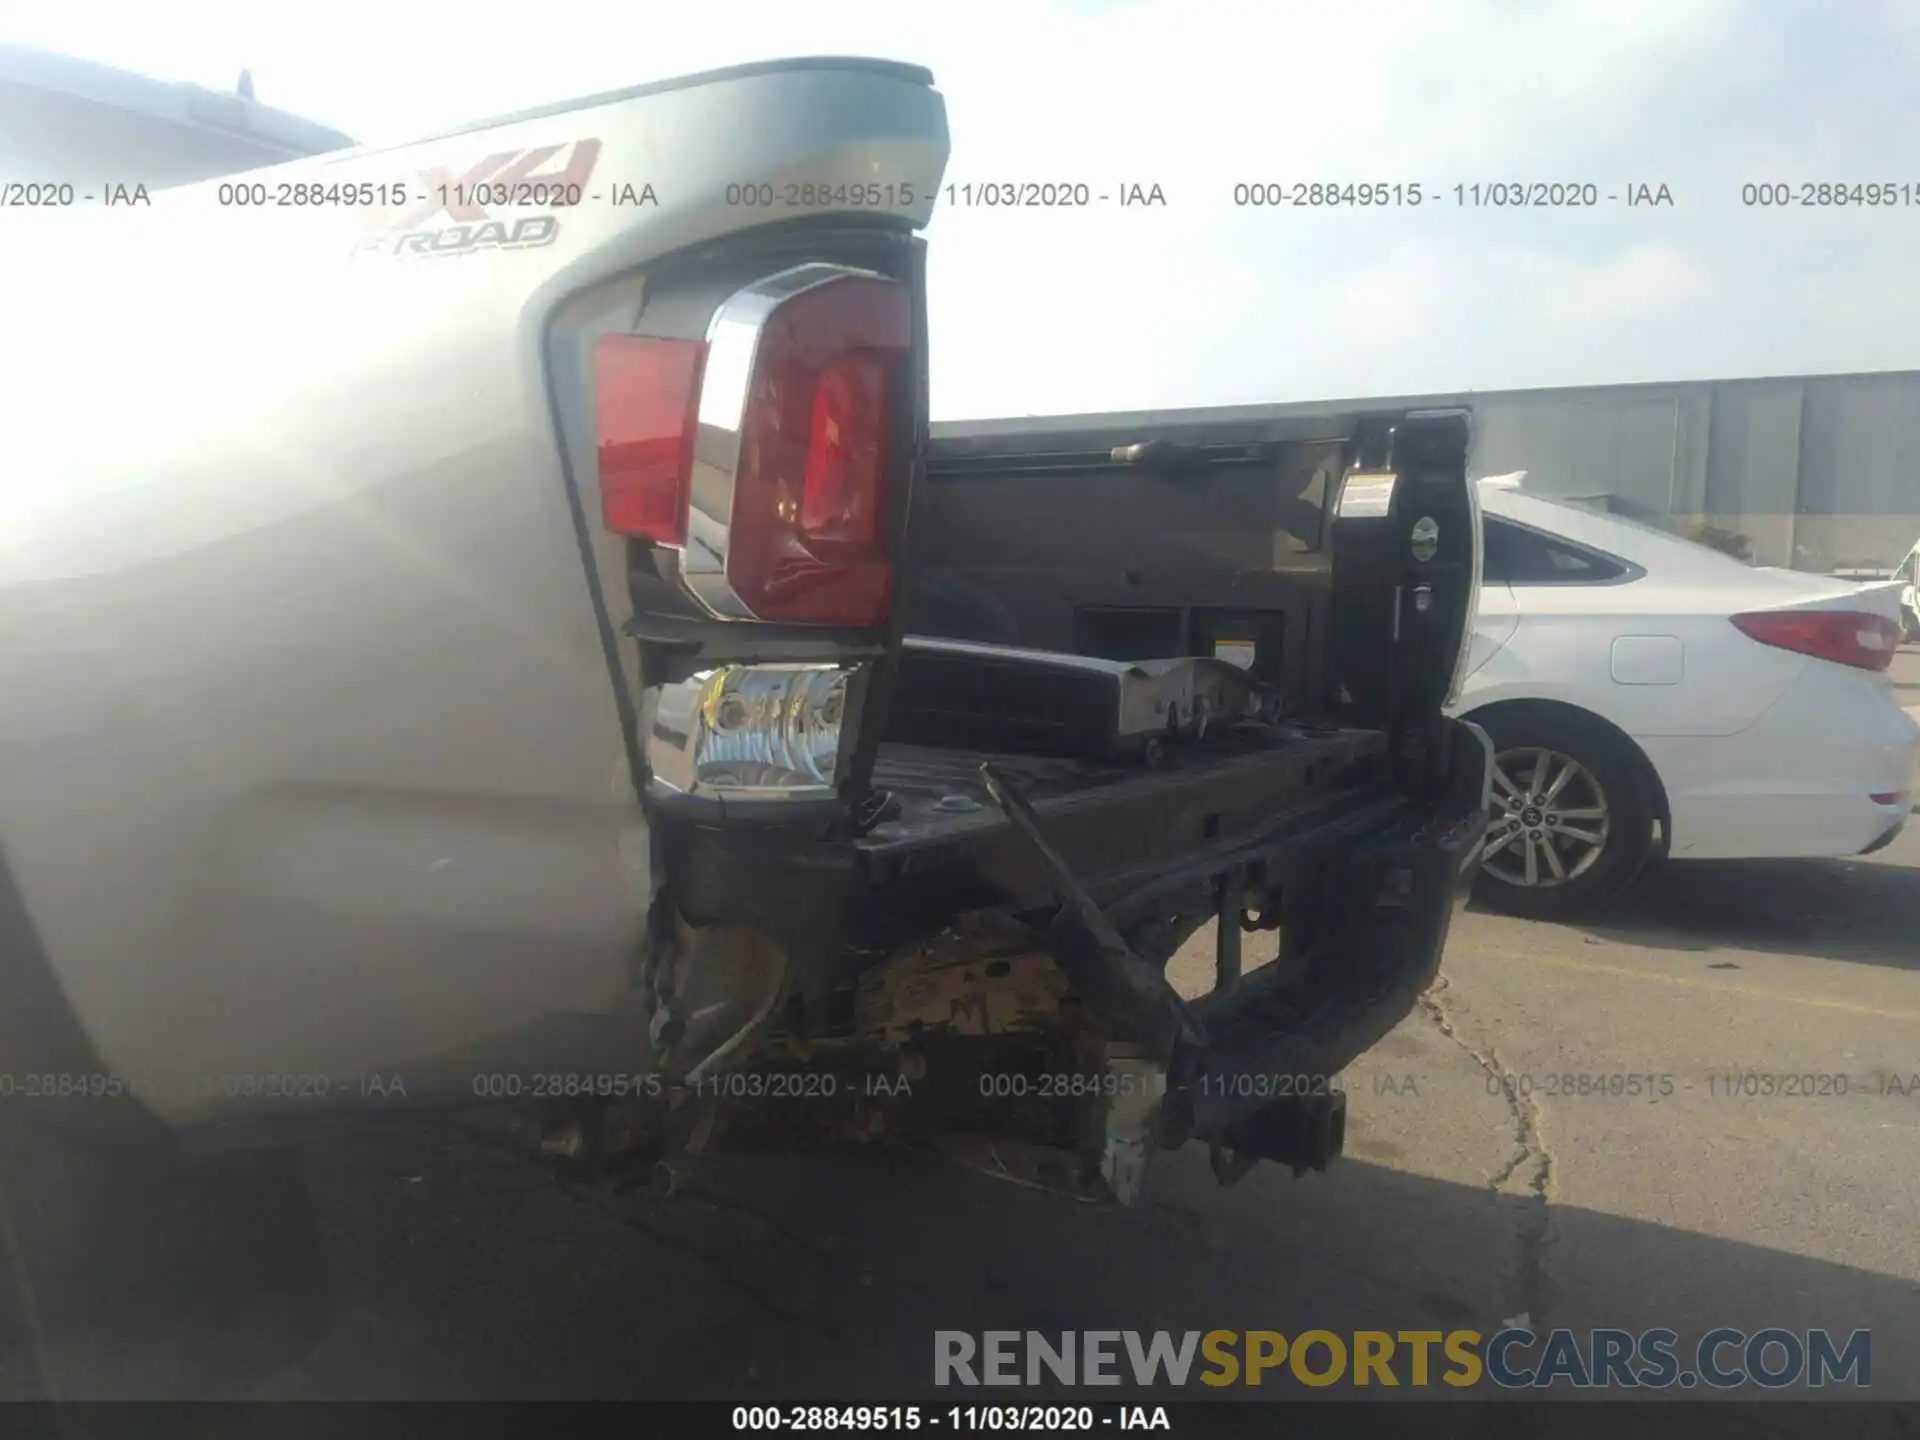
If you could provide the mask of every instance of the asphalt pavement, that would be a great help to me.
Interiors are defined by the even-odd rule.
[[[313,1145],[300,1162],[313,1205],[311,1233],[271,1316],[222,1301],[224,1271],[250,1267],[245,1229],[211,1217],[178,1252],[142,1253],[149,1305],[64,1307],[35,1269],[32,1208],[71,1204],[82,1189],[6,1193],[12,1285],[0,1302],[0,1398],[925,1398],[935,1329],[1493,1329],[1524,1315],[1533,1328],[1712,1329],[1872,1330],[1874,1397],[1920,1398],[1920,831],[1865,860],[1670,866],[1648,874],[1603,925],[1561,928],[1468,911],[1458,916],[1440,985],[1349,1077],[1349,1152],[1328,1174],[1297,1178],[1268,1166],[1223,1189],[1194,1149],[1163,1157],[1137,1209],[1087,1208],[931,1160],[714,1160],[675,1197],[560,1181],[524,1156],[525,1133],[499,1123],[413,1123]],[[1920,654],[1906,653],[1895,676],[1920,707]]]

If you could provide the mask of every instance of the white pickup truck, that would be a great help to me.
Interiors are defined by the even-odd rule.
[[[732,1142],[984,1136],[1054,1189],[1131,1199],[1152,1151],[1198,1141],[1230,1179],[1261,1158],[1318,1169],[1340,1152],[1345,1100],[1333,1077],[1405,1015],[1432,977],[1486,826],[1486,737],[1445,715],[1474,612],[1481,550],[1464,414],[1319,415],[1268,425],[1053,436],[985,428],[937,456],[945,479],[929,489],[925,227],[948,159],[945,106],[924,69],[877,60],[812,59],[741,66],[516,115],[397,148],[362,148],[165,193],[149,207],[10,219],[0,419],[0,1073],[0,1109],[49,1143],[136,1155],[278,1152],[325,1123],[495,1102],[543,1102],[552,1151],[671,1165]],[[906,620],[966,583],[1026,606],[1046,649],[910,637]],[[1184,631],[1153,652],[1076,642],[1139,597],[1171,595],[1234,632]],[[1176,994],[1164,967],[1190,935],[1220,921],[1212,992]],[[1271,964],[1241,966],[1241,935],[1278,932]]]

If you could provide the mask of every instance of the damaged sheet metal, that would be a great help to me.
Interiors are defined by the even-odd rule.
[[[858,1027],[865,1038],[888,1045],[906,1044],[923,1030],[939,1030],[958,1035],[983,1036],[1011,1031],[1040,1031],[1055,1019],[1070,989],[1065,976],[1033,936],[1028,949],[985,949],[960,934],[951,934],[910,955],[870,972],[860,987],[857,1003]]]

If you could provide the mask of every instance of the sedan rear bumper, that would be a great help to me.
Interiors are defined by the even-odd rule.
[[[1896,704],[1883,678],[1815,662],[1748,730],[1723,737],[1643,738],[1641,743],[1666,785],[1671,809],[1671,855],[1677,859],[1800,858],[1854,856],[1889,844],[1908,819],[1920,761],[1920,722]]]
[[[1913,808],[1910,797],[1903,797],[1901,812],[1881,835],[1858,854],[1869,855],[1877,852],[1892,844],[1905,829]]]

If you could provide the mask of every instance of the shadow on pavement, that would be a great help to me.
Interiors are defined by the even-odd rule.
[[[1673,862],[1650,867],[1603,918],[1578,927],[1605,939],[1692,951],[1739,949],[1812,956],[1906,969],[1920,969],[1920,867],[1852,860],[1755,860],[1732,862]]]
[[[527,1161],[446,1127],[406,1128],[311,1152],[307,1172],[325,1248],[325,1304],[307,1296],[304,1309],[334,1317],[315,1345],[276,1373],[222,1367],[218,1345],[182,1345],[179,1335],[44,1336],[39,1355],[62,1395],[78,1398],[647,1398],[980,1401],[1008,1394],[932,1389],[933,1332],[940,1329],[1332,1330],[1493,1328],[1523,1312],[1539,1327],[1674,1328],[1684,1365],[1693,1339],[1710,1327],[1873,1330],[1872,1399],[1920,1396],[1920,1293],[1912,1283],[1803,1257],[1349,1161],[1301,1181],[1266,1167],[1231,1189],[1216,1188],[1197,1150],[1167,1156],[1137,1211],[1082,1207],[927,1160],[712,1161],[685,1197],[564,1187]],[[147,1228],[148,1272],[168,1270],[180,1296],[222,1289],[220,1247]],[[29,1337],[11,1286],[0,1336],[0,1379],[9,1398],[38,1394]],[[1413,1390],[1309,1389],[1281,1374],[1258,1390],[1186,1389],[1189,1398],[1413,1398]],[[1438,1384],[1420,1395],[1459,1398]]]

